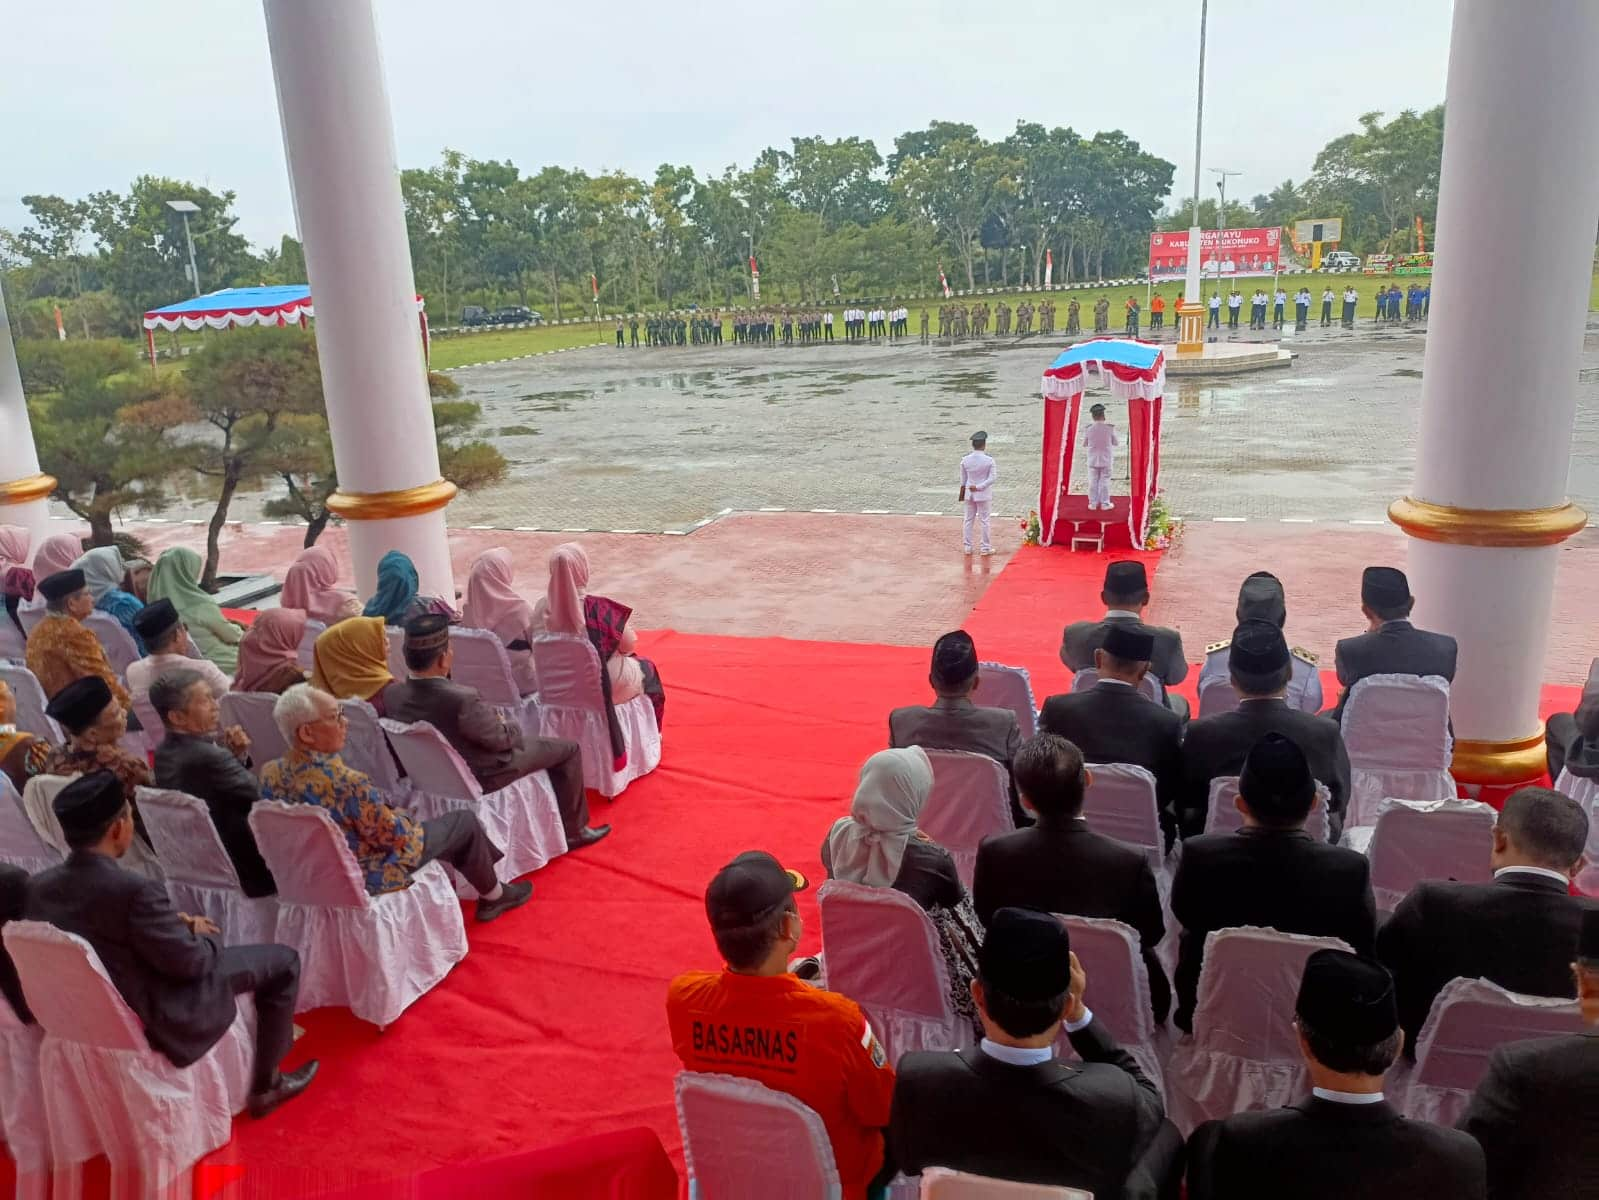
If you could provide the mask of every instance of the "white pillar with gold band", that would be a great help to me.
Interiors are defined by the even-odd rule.
[[[443,511],[457,489],[442,479],[416,313],[414,280],[404,220],[391,118],[371,0],[265,0],[265,13],[289,174],[314,302],[321,368],[339,485],[328,506],[347,521],[358,587],[369,594],[380,556],[392,548],[409,554],[417,568],[424,593],[453,598],[454,588]]]
[[[1409,563],[1418,624],[1457,636],[1461,651],[1452,693],[1456,776],[1469,783],[1511,784],[1536,778],[1544,768],[1539,703],[1559,543],[1585,526],[1587,515],[1567,500],[1566,485],[1599,200],[1599,4],[1554,0],[1455,0],[1449,67],[1436,251],[1413,492],[1390,507],[1390,517],[1410,536]]]
[[[31,428],[2,290],[0,290],[0,524],[22,526],[30,531],[34,550],[50,531],[47,501],[56,484],[56,479],[41,472]]]

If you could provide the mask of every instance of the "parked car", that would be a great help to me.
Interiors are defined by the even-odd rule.
[[[530,323],[534,315],[530,309],[524,306],[504,306],[493,311],[492,318],[492,323],[504,325]]]
[[[1329,269],[1358,269],[1362,263],[1359,256],[1351,252],[1343,250],[1333,250],[1324,253],[1321,259],[1322,267]]]
[[[492,317],[488,309],[481,306],[470,305],[463,308],[460,323],[464,327],[487,325],[492,323]]]

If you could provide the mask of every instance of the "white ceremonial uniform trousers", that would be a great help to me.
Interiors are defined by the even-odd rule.
[[[965,511],[963,527],[964,549],[969,552],[973,549],[973,526],[975,521],[980,525],[980,550],[991,550],[990,524],[991,500],[978,500],[968,499],[965,503]]]
[[[1089,470],[1089,508],[1106,507],[1111,507],[1110,492],[1111,467],[1091,466]]]

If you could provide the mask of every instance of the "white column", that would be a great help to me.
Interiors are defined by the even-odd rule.
[[[1436,247],[1414,490],[1391,511],[1411,536],[1409,560],[1418,624],[1456,635],[1461,649],[1452,698],[1459,776],[1477,782],[1506,782],[1535,775],[1542,748],[1526,744],[1539,732],[1538,703],[1559,542],[1582,526],[1583,514],[1567,503],[1566,485],[1599,203],[1599,7],[1583,0],[1455,0]]]
[[[0,289],[0,524],[23,526],[30,530],[33,550],[51,532],[47,504],[56,480],[41,474],[3,295]]]
[[[320,363],[340,488],[329,506],[347,519],[357,581],[364,592],[374,585],[377,560],[388,550],[399,549],[413,558],[425,593],[454,598],[443,508],[455,490],[442,482],[424,364],[389,105],[371,0],[265,0],[265,12],[289,174],[315,307]]]

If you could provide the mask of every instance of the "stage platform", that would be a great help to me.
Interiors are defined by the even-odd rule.
[[[1169,349],[1165,363],[1167,378],[1232,375],[1290,366],[1295,358],[1292,352],[1273,343],[1233,342],[1210,341],[1204,344],[1201,355],[1180,355],[1173,344]]]
[[[1087,494],[1069,494],[1061,498],[1054,529],[1052,549],[1072,550],[1073,537],[1086,538],[1103,537],[1103,550],[1107,552],[1132,550],[1132,540],[1129,524],[1130,496],[1111,496],[1111,510],[1089,510]],[[1093,550],[1085,544],[1084,549]]]

